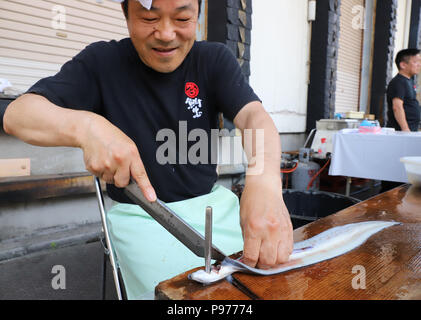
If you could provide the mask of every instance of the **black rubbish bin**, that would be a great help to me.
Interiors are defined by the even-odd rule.
[[[283,195],[284,201],[289,211],[294,230],[295,229],[320,218],[325,217],[360,202],[358,199],[339,194],[320,191],[305,191],[290,189],[283,189]]]

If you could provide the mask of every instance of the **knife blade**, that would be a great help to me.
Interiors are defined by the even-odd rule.
[[[181,242],[195,254],[200,257],[205,257],[205,238],[159,199],[153,202],[147,200],[138,186],[137,183],[131,180],[130,184],[124,188],[124,192],[132,201],[143,209],[176,238]],[[226,255],[214,245],[212,245],[211,252],[211,256],[213,260],[221,261],[225,259]]]

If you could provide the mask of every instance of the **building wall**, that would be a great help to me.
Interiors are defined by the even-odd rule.
[[[408,48],[409,32],[409,24],[411,16],[411,10],[412,0],[399,0],[397,8],[397,28],[395,36],[394,59],[395,59],[397,54],[400,50]],[[398,72],[397,66],[393,63],[393,76],[397,74]]]
[[[51,1],[43,0],[0,0],[0,78],[7,78],[18,91],[25,91],[39,79],[56,74],[63,64],[93,42],[102,41],[119,40],[128,36],[126,22],[119,3],[108,0],[55,0]],[[197,33],[197,40],[206,39],[206,10],[207,2],[203,0]]]
[[[341,85],[353,81],[355,90],[349,95],[352,109],[374,114],[383,125],[385,112],[384,101],[387,85],[391,79],[394,67],[393,60],[397,52],[408,45],[408,40],[412,34],[412,43],[418,43],[420,7],[418,0],[364,0],[364,16],[360,14],[361,0],[317,0],[317,20],[312,25],[312,35],[311,68],[307,117],[307,132],[315,127],[316,121],[322,118],[333,118],[334,112],[345,111],[346,104],[335,105],[341,93]],[[344,51],[344,28],[349,28],[353,23],[357,24],[355,30],[364,36],[355,45],[356,50],[354,54],[349,50]],[[354,73],[359,76],[351,76],[346,73]],[[335,42],[339,42],[339,47]]]
[[[365,0],[364,16],[363,37],[363,41],[361,69],[360,100],[359,106],[360,106],[359,111],[363,111],[368,113],[369,109],[370,98],[371,80],[371,70],[372,62],[371,64],[373,49],[373,37],[374,33],[375,13],[376,0]]]
[[[20,0],[0,0],[0,78],[6,78],[12,83],[13,87],[23,92],[40,79],[56,74],[64,63],[69,60],[91,43],[98,41],[118,40],[127,37],[128,33],[125,19],[119,3],[108,0],[36,0],[32,1]],[[83,160],[83,154],[81,150],[74,148],[50,148],[31,146],[13,137],[6,135],[0,128],[0,159],[31,158],[31,175],[81,172],[86,170]],[[196,34],[198,40],[206,39],[207,0],[203,0],[198,28]]]
[[[125,19],[119,4],[108,0],[100,2],[93,0],[56,0],[52,1],[40,0],[27,1],[23,0],[0,0],[0,77],[8,79],[17,90],[24,91],[41,78],[55,74],[65,62],[69,60],[91,43],[102,40],[118,40],[128,35]]]
[[[361,69],[363,40],[364,18],[364,0],[342,0],[340,8],[340,25],[339,44],[337,68],[336,93],[335,106],[335,113],[344,113],[348,111],[359,111],[359,102],[361,75]]]
[[[372,57],[371,39],[373,35],[371,31],[373,20],[373,0],[341,0],[340,34],[338,56],[336,91],[335,112],[358,111],[367,111],[370,72],[371,67],[369,61]],[[394,60],[398,51],[408,47],[410,28],[411,12],[412,0],[397,0],[396,19],[396,27],[394,36],[393,55]],[[398,70],[393,62],[393,76],[397,74]],[[370,17],[364,17],[364,15],[370,15]],[[365,11],[360,11],[361,7]]]
[[[405,1],[397,0],[386,0],[382,1],[377,1],[374,43],[374,50],[372,64],[372,74],[370,108],[370,113],[375,114],[381,125],[386,125],[387,113],[386,93],[387,87],[392,78],[396,75],[397,71],[394,60],[398,51],[408,46],[408,39],[411,39],[411,46],[415,47],[419,45],[420,15],[420,4],[418,0]]]
[[[253,10],[252,21],[253,27],[251,37],[251,70],[250,83],[263,102],[264,107],[268,111],[275,123],[280,133],[296,133],[305,132],[306,124],[309,49],[310,25],[307,20],[308,0],[267,0],[265,1],[253,1]]]
[[[333,118],[337,75],[337,65],[339,41],[340,11],[340,6],[341,0],[317,0],[316,18],[312,25],[311,48],[310,80],[308,93],[307,120],[307,133],[316,127],[316,122],[321,119]]]

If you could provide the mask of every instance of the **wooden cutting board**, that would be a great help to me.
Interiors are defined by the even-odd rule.
[[[383,230],[369,238],[363,245],[344,255],[306,267],[271,276],[259,276],[237,273],[232,276],[250,290],[259,299],[271,300],[286,299],[421,299],[421,189],[404,185],[350,207],[335,214],[294,230],[294,241],[304,240],[332,227],[350,223],[375,220],[394,221],[402,222],[402,224]],[[183,300],[227,300],[250,299],[251,295],[245,293],[226,280],[207,286],[194,282],[186,277],[200,267],[160,283],[155,290],[155,299]]]

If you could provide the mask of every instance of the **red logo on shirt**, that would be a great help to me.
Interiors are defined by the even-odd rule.
[[[187,82],[185,86],[185,92],[188,97],[193,99],[197,97],[199,93],[199,88],[196,84],[192,82]]]

